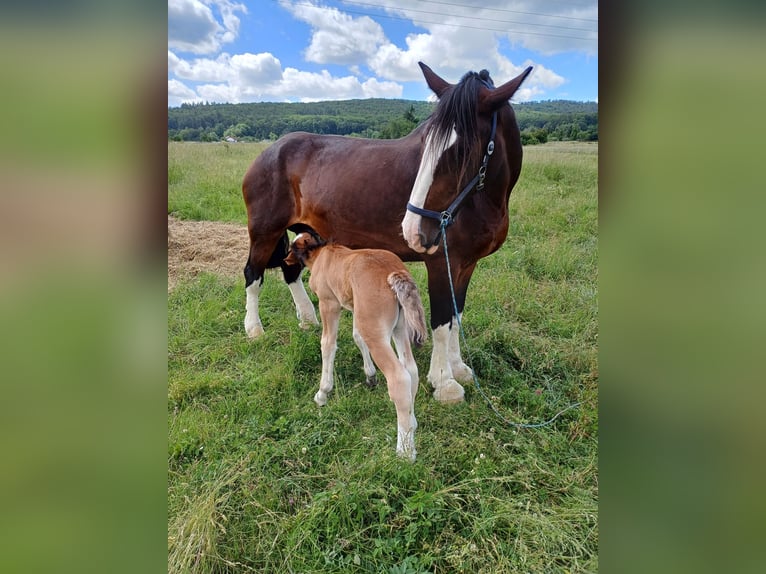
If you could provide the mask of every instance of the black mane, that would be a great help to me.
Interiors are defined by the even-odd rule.
[[[475,72],[467,72],[457,84],[447,90],[439,100],[436,108],[429,120],[425,137],[431,137],[438,149],[443,149],[449,139],[453,126],[458,136],[452,156],[458,164],[460,176],[458,182],[462,180],[466,172],[474,165],[478,165],[482,150],[481,136],[478,125],[478,93],[481,86],[486,82],[491,86],[492,82],[487,71],[483,69],[480,74]]]

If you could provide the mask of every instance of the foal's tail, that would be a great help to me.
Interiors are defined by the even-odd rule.
[[[425,315],[418,289],[411,276],[406,271],[395,271],[388,275],[387,280],[395,294],[403,311],[409,335],[412,341],[418,346],[422,345],[427,339],[427,330],[425,322]]]

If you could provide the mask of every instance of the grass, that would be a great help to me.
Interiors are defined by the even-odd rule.
[[[288,291],[278,275],[268,274],[261,295],[261,315],[267,334],[257,341],[247,341],[243,328],[244,282],[208,274],[181,282],[169,296],[168,403],[168,572],[373,572],[377,573],[464,572],[594,572],[598,570],[597,379],[597,144],[558,143],[526,148],[522,177],[511,197],[512,224],[508,239],[499,252],[481,261],[474,275],[464,317],[467,340],[466,354],[484,389],[505,418],[520,422],[545,421],[574,401],[583,403],[540,430],[520,430],[504,425],[469,383],[464,404],[446,407],[432,400],[426,379],[431,343],[416,351],[422,385],[416,401],[418,461],[412,465],[395,457],[395,413],[383,383],[371,391],[364,386],[361,359],[352,341],[350,314],[342,316],[336,365],[336,387],[327,406],[319,410],[312,401],[320,376],[319,330],[300,331]],[[243,209],[233,191],[254,155],[251,145],[193,144],[169,144],[169,209],[181,217],[244,221]],[[425,294],[424,267],[409,266]]]
[[[268,144],[264,143],[220,143],[168,142],[168,200],[169,212],[182,219],[221,221],[247,223],[241,188],[243,176],[250,164]]]

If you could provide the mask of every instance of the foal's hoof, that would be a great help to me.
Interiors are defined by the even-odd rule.
[[[375,374],[372,375],[367,377],[365,383],[367,387],[371,389],[376,387],[378,383],[377,379]]]
[[[464,400],[464,390],[462,386],[453,379],[449,379],[434,390],[433,395],[436,400],[445,404],[453,404],[461,402]]]

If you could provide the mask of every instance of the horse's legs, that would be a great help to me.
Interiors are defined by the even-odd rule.
[[[456,380],[465,383],[473,380],[473,371],[462,359],[460,347],[460,324],[458,319],[462,320],[463,311],[469,282],[476,264],[474,263],[460,273],[459,287],[456,287],[455,294],[459,317],[454,316],[454,310],[451,324],[448,356],[453,375]]]
[[[460,347],[460,331],[458,318],[453,316],[450,333],[448,352],[448,358],[453,375],[456,380],[464,383],[472,381],[473,377],[473,372],[469,366],[463,362]],[[462,320],[462,311],[459,316]]]
[[[337,345],[337,334],[339,323],[339,319],[342,308],[338,302],[333,300],[320,300],[319,305],[323,328],[321,338],[322,372],[319,389],[314,397],[314,401],[320,406],[324,406],[327,401],[327,396],[332,389],[334,383],[333,378],[334,362]]]
[[[259,295],[263,282],[265,269],[278,266],[287,254],[286,250],[289,246],[286,233],[282,230],[275,233],[271,236],[259,236],[255,241],[251,233],[249,257],[244,270],[246,297],[246,313],[244,321],[245,331],[250,338],[260,337],[264,331],[259,315]]]
[[[305,289],[301,276],[304,268],[299,265],[290,265],[282,261],[280,265],[285,280],[291,293],[296,308],[296,312],[300,327],[306,329],[320,323],[317,319],[314,307]]]
[[[459,347],[459,330],[454,313],[454,307],[445,263],[440,261],[428,265],[429,298],[431,305],[431,325],[433,333],[433,347],[431,361],[427,379],[434,389],[433,395],[436,400],[446,403],[454,403],[464,401],[464,389],[455,379],[470,380],[472,373],[462,360]],[[469,279],[476,264],[472,264],[461,273],[453,272],[455,296],[458,307],[458,312],[462,313]]]
[[[403,314],[400,309],[400,315],[393,332],[393,337],[399,360],[409,373],[411,380],[411,393],[414,402],[419,386],[419,377],[418,368],[414,358]]]
[[[369,350],[364,340],[357,329],[356,322],[354,322],[353,331],[353,338],[362,355],[364,366],[364,372],[366,376],[366,385],[371,388],[377,384],[376,375],[376,368],[371,358]]]

